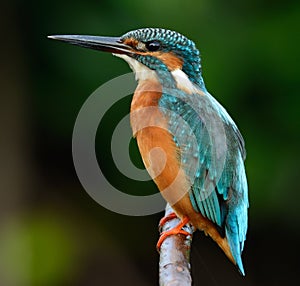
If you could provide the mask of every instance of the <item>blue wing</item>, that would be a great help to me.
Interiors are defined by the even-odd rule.
[[[241,256],[246,236],[247,228],[248,190],[244,164],[244,160],[246,156],[243,139],[236,125],[223,107],[207,92],[202,95],[196,94],[187,94],[181,90],[163,93],[158,105],[169,120],[169,128],[180,151],[180,158],[183,168],[191,182],[190,197],[194,209],[199,212],[220,227],[227,239],[234,258],[240,270],[244,274]]]

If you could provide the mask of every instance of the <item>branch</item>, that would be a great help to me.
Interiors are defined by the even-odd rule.
[[[190,251],[193,231],[193,227],[189,225],[184,226],[184,230],[190,233],[191,235],[187,237],[181,234],[173,235],[167,237],[162,244],[160,250],[159,275],[159,286],[190,286],[192,282],[190,270]],[[166,231],[175,227],[180,223],[180,218],[175,218],[166,222],[162,227],[161,232]],[[165,216],[173,212],[174,212],[168,203],[165,210]]]

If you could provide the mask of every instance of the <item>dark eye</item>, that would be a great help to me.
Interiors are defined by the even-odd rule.
[[[146,43],[146,48],[150,51],[156,51],[160,49],[161,45],[161,43],[159,41],[155,40],[154,41],[150,41]]]

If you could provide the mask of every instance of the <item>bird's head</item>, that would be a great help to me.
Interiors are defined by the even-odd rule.
[[[63,41],[72,44],[92,49],[110,52],[126,60],[136,73],[142,73],[142,70],[147,70],[147,68],[157,73],[159,78],[161,74],[166,74],[178,70],[182,71],[189,79],[193,83],[199,86],[200,88],[205,89],[201,73],[200,54],[193,41],[174,31],[158,28],[145,28],[128,32],[120,37],[106,37],[92,36],[70,35],[65,35],[49,36],[49,38]]]

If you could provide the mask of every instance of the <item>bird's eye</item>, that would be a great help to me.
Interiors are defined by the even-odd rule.
[[[150,51],[156,51],[160,49],[161,45],[161,43],[159,41],[155,40],[154,41],[150,41],[146,43],[146,48]]]

